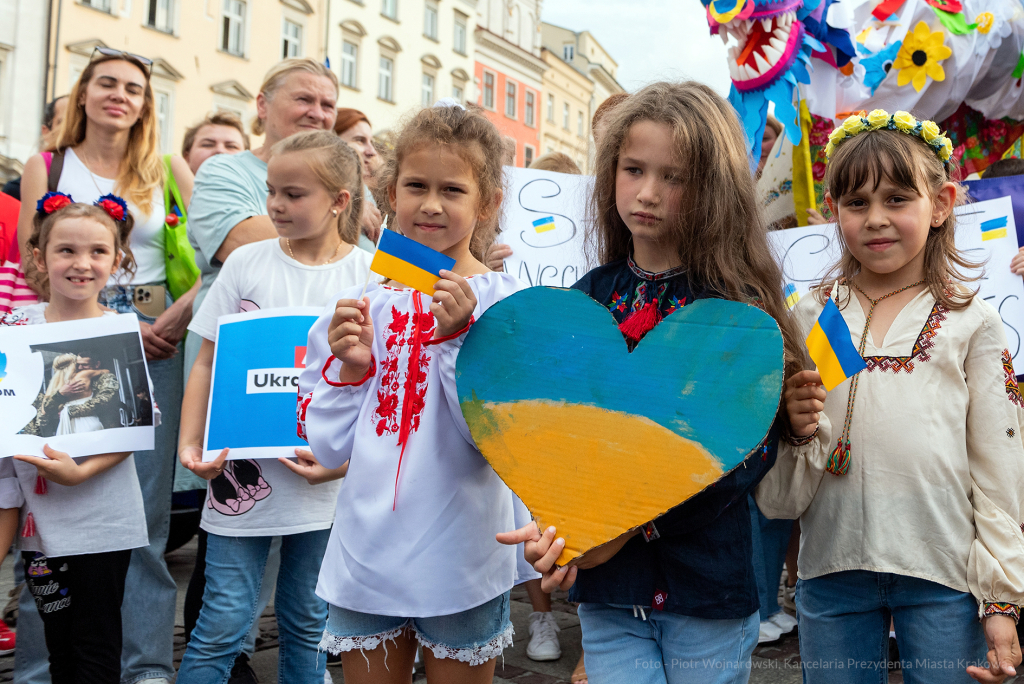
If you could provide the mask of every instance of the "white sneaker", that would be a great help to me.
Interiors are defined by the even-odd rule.
[[[324,680],[324,684],[333,684],[333,680],[329,671],[325,670]]]
[[[550,661],[560,659],[561,651],[557,634],[560,630],[552,612],[532,612],[529,617],[529,632],[531,636],[527,649],[527,657],[535,661]]]
[[[781,631],[783,635],[791,633],[796,629],[798,622],[796,618],[783,611],[779,611],[770,617],[769,621],[776,625]]]
[[[769,619],[770,620],[760,621],[758,644],[772,643],[781,639],[782,635],[781,629]]]

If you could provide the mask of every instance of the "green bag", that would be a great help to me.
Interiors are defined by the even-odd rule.
[[[165,261],[167,285],[172,297],[176,300],[194,285],[200,273],[195,261],[195,252],[188,240],[186,232],[187,222],[187,208],[182,200],[171,166],[171,154],[166,154],[163,159],[166,172],[164,186],[164,205],[167,212],[165,220]],[[173,216],[177,217],[177,224],[173,225],[169,220]]]

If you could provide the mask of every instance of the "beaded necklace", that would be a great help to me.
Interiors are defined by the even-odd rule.
[[[849,438],[855,399],[860,374],[858,372],[851,380],[847,409],[843,430],[836,447],[831,453],[826,464],[826,470],[835,475],[843,475],[847,473],[851,459],[851,446]],[[878,303],[890,297],[926,283],[924,279],[896,290],[876,299],[872,299],[857,285],[850,280],[850,284],[860,292],[870,303],[858,350],[858,354],[863,358],[870,325],[875,308]]]

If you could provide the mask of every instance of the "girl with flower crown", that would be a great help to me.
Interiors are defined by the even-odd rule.
[[[838,222],[843,255],[816,291],[793,309],[804,336],[815,324],[829,298],[836,304],[867,369],[826,392],[811,360],[787,381],[784,398],[790,426],[776,464],[756,490],[759,508],[769,517],[800,518],[802,531],[796,599],[805,682],[839,684],[886,681],[888,632],[892,619],[906,682],[1002,682],[1022,660],[1015,627],[1024,598],[1024,538],[1020,494],[1024,489],[1024,448],[1021,441],[1023,399],[1018,388],[1000,315],[965,285],[964,271],[974,266],[954,244],[955,208],[962,194],[951,157],[952,145],[932,121],[918,121],[908,113],[875,110],[866,117],[852,116],[830,135],[825,201]]]
[[[17,455],[0,462],[0,513],[0,546],[5,554],[18,528],[27,584],[42,618],[51,678],[54,684],[81,682],[120,682],[121,674],[122,628],[121,607],[132,550],[149,544],[142,493],[132,453],[108,453],[77,459],[44,445],[45,458]],[[39,202],[28,246],[49,301],[17,308],[0,319],[0,325],[35,325],[116,315],[99,304],[99,297],[109,278],[118,271],[132,273],[136,265],[128,241],[133,219],[123,199],[108,194],[92,205],[74,202],[69,195],[49,192]],[[73,355],[69,355],[74,376],[61,388],[51,387],[37,399],[37,416],[26,430],[49,436],[61,425],[96,423],[95,411],[107,393],[113,399],[118,386],[111,373],[92,370]],[[20,520],[6,511],[20,508]]]

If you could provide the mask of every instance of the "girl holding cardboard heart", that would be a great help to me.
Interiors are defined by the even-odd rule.
[[[490,272],[481,260],[495,233],[502,192],[503,137],[482,113],[457,106],[437,106],[420,111],[402,130],[381,181],[388,198],[389,228],[456,260],[450,271],[442,269],[430,295],[394,281],[370,284],[363,299],[359,287],[344,291],[309,331],[306,369],[300,377],[299,421],[317,458],[328,468],[351,464],[337,500],[336,519],[321,569],[318,594],[329,603],[328,625],[320,646],[341,656],[345,681],[354,684],[408,683],[418,642],[422,644],[428,681],[461,684],[492,682],[496,657],[511,643],[510,596],[516,569],[515,549],[495,545],[493,535],[514,525],[512,494],[475,447],[462,416],[455,384],[455,360],[469,326],[486,308],[522,288],[512,276]]]
[[[918,121],[908,113],[874,110],[865,117],[851,116],[829,136],[826,204],[838,221],[843,257],[816,292],[793,308],[798,327],[808,333],[832,297],[854,343],[868,368],[826,392],[818,370],[802,370],[787,382],[786,403],[793,438],[781,448],[777,465],[757,490],[757,503],[769,517],[800,518],[802,534],[796,601],[800,622],[800,640],[805,682],[853,683],[879,680],[864,668],[828,670],[828,663],[885,663],[892,618],[906,682],[1000,682],[1013,675],[1022,658],[1015,627],[1024,598],[1024,533],[1021,528],[1024,482],[1023,403],[999,312],[964,286],[963,270],[973,266],[956,246],[954,232],[979,228],[957,225],[956,205],[962,196],[952,144],[933,121]]]
[[[593,205],[598,224],[590,244],[602,266],[590,271],[575,286],[609,308],[631,350],[665,317],[698,299],[712,297],[757,303],[780,323],[788,358],[795,358],[797,348],[782,298],[782,277],[766,239],[740,124],[729,104],[704,85],[691,83],[653,83],[615,108],[598,152]],[[749,494],[774,462],[779,430],[774,426],[765,441],[740,465],[710,487],[655,520],[589,552],[567,566],[554,566],[565,544],[553,527],[541,534],[534,524],[497,538],[504,543],[526,542],[526,556],[543,575],[544,589],[570,589],[569,600],[578,602],[587,672],[591,684],[634,682],[742,683],[750,677],[750,657],[759,637],[758,591],[752,570]]]

